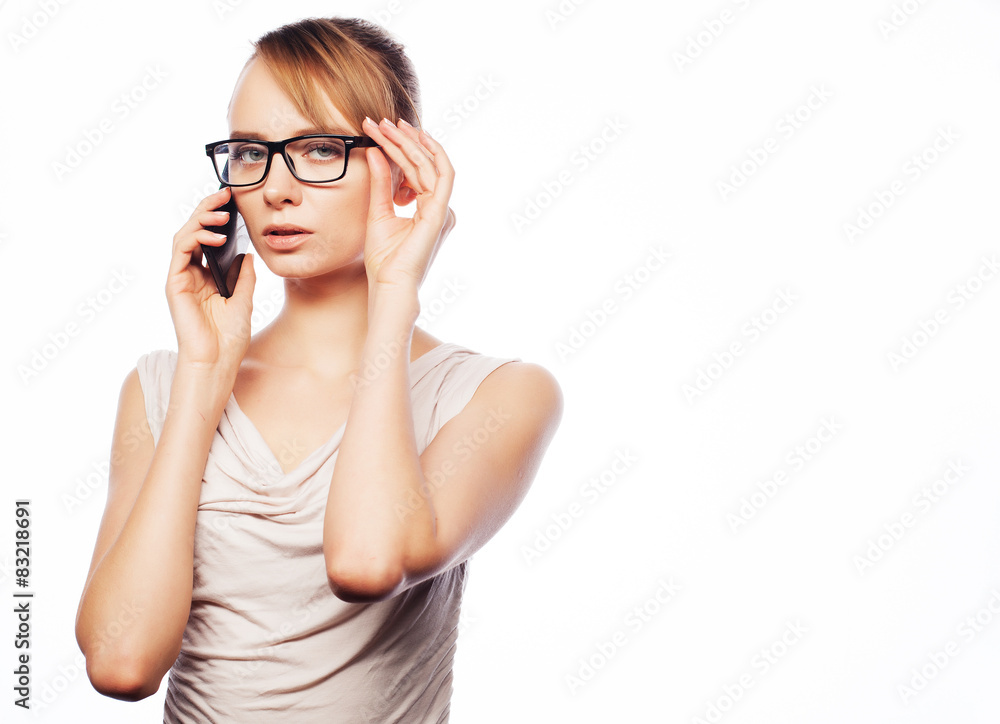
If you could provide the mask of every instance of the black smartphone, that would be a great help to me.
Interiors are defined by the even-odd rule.
[[[235,286],[243,256],[246,250],[240,242],[238,230],[238,214],[234,198],[231,193],[230,201],[215,210],[229,211],[229,220],[224,225],[204,227],[211,231],[226,235],[226,242],[220,246],[200,245],[219,292],[225,298],[231,297]],[[225,186],[220,184],[220,189]]]

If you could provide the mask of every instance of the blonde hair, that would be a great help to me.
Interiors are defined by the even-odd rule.
[[[268,32],[253,43],[254,51],[246,64],[258,58],[266,65],[278,84],[293,102],[300,114],[319,127],[328,128],[335,124],[328,114],[326,95],[356,129],[361,129],[365,115],[377,122],[384,117],[396,122],[400,117],[420,129],[420,92],[415,70],[402,45],[379,25],[362,19],[331,17],[303,19]]]

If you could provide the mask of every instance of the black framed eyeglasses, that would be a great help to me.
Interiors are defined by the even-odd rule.
[[[372,138],[365,136],[353,136],[322,134],[311,134],[272,142],[255,139],[229,139],[212,143],[206,145],[206,153],[213,161],[213,165],[220,182],[225,185],[235,187],[255,185],[264,180],[268,174],[274,154],[281,153],[287,166],[295,178],[306,183],[327,183],[339,180],[346,174],[350,151],[354,148],[380,146]]]

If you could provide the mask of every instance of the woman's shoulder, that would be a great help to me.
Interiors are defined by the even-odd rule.
[[[523,363],[520,357],[505,354],[501,351],[484,349],[460,342],[435,340],[435,344],[418,346],[415,342],[411,347],[411,364],[420,365],[426,361],[432,366],[443,366],[449,368],[460,366],[468,367],[511,362]]]
[[[501,351],[477,349],[457,342],[445,342],[428,352],[431,363],[416,372],[418,388],[431,388],[430,433],[426,443],[449,421],[467,411],[466,423],[474,428],[482,423],[482,416],[493,417],[500,414],[505,420],[514,410],[519,411],[517,425],[522,426],[526,437],[541,435],[546,430],[554,430],[562,416],[564,404],[563,392],[555,376],[544,366]]]
[[[482,381],[489,374],[502,386],[533,387],[539,385],[556,385],[555,377],[547,368],[535,362],[527,361],[513,351],[487,348],[458,341],[442,341],[416,328],[411,346],[411,363],[418,364],[424,359],[433,367],[443,367],[450,375],[477,377]],[[492,376],[491,371],[503,368],[502,374]]]
[[[423,366],[428,372],[437,371],[442,390],[447,390],[466,402],[474,396],[515,399],[526,401],[532,398],[561,398],[561,390],[558,382],[552,372],[542,365],[525,359],[513,353],[500,350],[486,349],[460,342],[438,340],[439,343],[425,352],[429,364]],[[416,357],[418,366],[422,358]]]
[[[161,361],[167,361],[171,363],[176,363],[177,354],[176,350],[163,348],[157,349],[151,350],[140,355],[139,359],[147,359]]]
[[[136,367],[141,379],[144,375],[161,374],[166,373],[171,377],[176,366],[177,358],[177,351],[168,349],[155,349],[140,355],[136,363]]]
[[[156,349],[143,354],[138,358],[135,368],[146,411],[147,420],[154,437],[157,442],[166,414],[177,356],[176,351],[165,349]]]
[[[476,346],[471,346],[462,342],[442,340],[415,326],[411,342],[411,363],[415,363],[422,359],[431,360],[438,362],[449,360],[455,362],[464,362],[486,360],[504,360],[522,362],[520,357],[505,355],[501,352],[494,350],[483,350]]]

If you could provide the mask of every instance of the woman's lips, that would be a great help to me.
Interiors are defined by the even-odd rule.
[[[297,233],[270,233],[265,235],[265,241],[271,249],[279,251],[287,251],[295,248],[304,242],[311,234],[311,232],[299,232]]]

